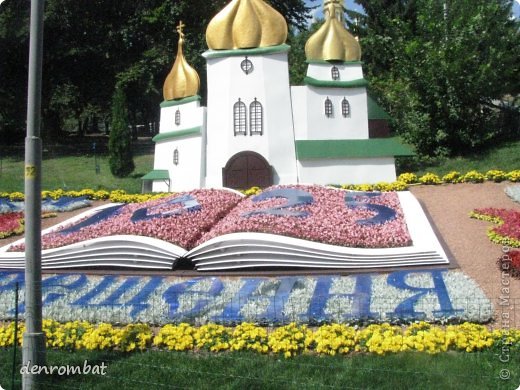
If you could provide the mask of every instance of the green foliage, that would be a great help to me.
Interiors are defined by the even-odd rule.
[[[359,0],[367,11],[361,43],[364,53],[364,58],[374,93],[395,119],[394,126],[405,140],[415,145],[420,154],[434,156],[462,154],[480,148],[492,140],[518,135],[519,109],[501,102],[507,95],[516,96],[520,90],[517,65],[520,58],[518,22],[510,18],[511,1],[505,0],[491,2],[483,0],[468,2],[418,0],[413,2],[397,1],[390,4],[384,0],[371,1]]]
[[[131,133],[128,124],[128,117],[126,109],[126,101],[124,93],[119,86],[114,93],[112,109],[112,116],[111,129],[109,141],[109,163],[112,174],[117,177],[127,177],[135,168],[133,159]]]

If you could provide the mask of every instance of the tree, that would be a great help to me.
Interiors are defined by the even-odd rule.
[[[132,144],[131,133],[128,124],[128,116],[126,106],[126,99],[123,90],[117,86],[113,97],[112,110],[112,115],[111,128],[109,140],[109,164],[112,174],[117,177],[126,177],[135,169],[132,152]]]
[[[372,89],[395,119],[395,128],[408,141],[415,145],[421,155],[456,155],[480,148],[487,143],[518,131],[518,121],[512,120],[503,127],[503,113],[511,114],[511,110],[497,103],[507,95],[517,96],[520,91],[519,85],[518,64],[520,60],[520,37],[518,21],[511,19],[511,1],[505,0],[495,1],[477,0],[469,2],[422,0],[409,1],[359,0],[367,11],[361,43]],[[384,13],[376,11],[385,9]]]

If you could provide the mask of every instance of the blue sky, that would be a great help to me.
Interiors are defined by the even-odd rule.
[[[323,0],[304,0],[308,6],[318,6],[316,10],[314,11],[318,16],[322,16],[321,10],[323,2]],[[346,7],[355,11],[362,12],[362,7],[355,3],[354,0],[346,0]],[[516,18],[520,18],[520,0],[515,0],[513,7],[513,13]]]

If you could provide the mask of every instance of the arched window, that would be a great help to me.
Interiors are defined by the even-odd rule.
[[[176,148],[173,153],[173,161],[174,165],[178,165],[179,163],[179,152],[177,148]]]
[[[175,113],[175,125],[180,125],[181,121],[181,114],[179,109],[177,109],[177,111]]]
[[[339,80],[340,76],[340,74],[338,68],[335,66],[334,65],[331,69],[331,75],[333,80]]]
[[[330,117],[329,118],[333,116],[333,106],[331,101],[327,96],[327,98],[325,101],[325,113],[326,117]]]
[[[250,105],[250,135],[263,135],[263,108],[260,102],[259,103],[256,98]]]
[[[345,97],[342,101],[342,114],[344,118],[350,117],[351,112],[350,111],[350,105],[347,99]]]
[[[247,135],[246,122],[246,105],[240,99],[235,103],[233,107],[234,127],[234,135]]]

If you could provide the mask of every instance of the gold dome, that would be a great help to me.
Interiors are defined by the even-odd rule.
[[[200,85],[200,80],[197,72],[187,62],[184,56],[183,52],[184,34],[182,30],[184,25],[181,20],[177,29],[179,36],[177,56],[170,72],[164,81],[163,90],[163,95],[165,100],[170,100],[183,98],[197,95]]]
[[[287,25],[283,16],[269,5],[262,0],[233,0],[211,20],[206,31],[206,40],[209,48],[214,50],[229,49],[241,49],[274,46],[285,43],[287,36]]]
[[[322,60],[355,61],[359,61],[361,57],[361,49],[357,40],[346,30],[343,15],[343,9],[342,0],[324,0],[324,13],[326,20],[319,30],[310,37],[306,43],[305,50],[307,60]]]

